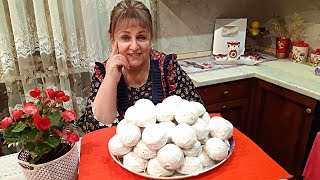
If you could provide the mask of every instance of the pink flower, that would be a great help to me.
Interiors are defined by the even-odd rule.
[[[50,128],[50,119],[48,118],[44,118],[42,117],[38,114],[34,116],[33,122],[37,129],[40,130],[46,130]]]
[[[40,90],[37,88],[33,89],[35,90],[30,91],[30,93],[29,93],[31,97],[36,98],[41,94]]]
[[[20,119],[23,113],[24,113],[23,110],[17,110],[13,112],[12,113],[12,117],[16,120]]]
[[[0,121],[0,129],[5,129],[9,127],[13,122],[12,118],[10,117],[6,117]]]
[[[36,114],[39,110],[37,106],[35,106],[33,102],[29,102],[24,104],[23,112],[27,113],[25,114],[29,114],[33,115]]]
[[[70,142],[74,143],[78,141],[79,141],[79,139],[78,135],[74,132],[68,132],[67,135],[66,142]]]
[[[62,114],[62,118],[67,121],[71,121],[76,119],[76,113],[70,110],[65,110]]]
[[[45,89],[44,96],[51,99],[54,99],[56,95],[56,93],[53,89],[49,88],[46,90]]]

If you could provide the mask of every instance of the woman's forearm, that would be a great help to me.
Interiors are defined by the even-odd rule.
[[[94,114],[95,116],[101,123],[106,124],[110,124],[115,120],[117,111],[116,107],[117,87],[117,83],[110,79],[106,76],[103,81],[98,91],[92,106],[95,110]]]

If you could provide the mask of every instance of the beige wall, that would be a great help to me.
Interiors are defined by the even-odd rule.
[[[287,16],[295,12],[298,12],[306,18],[307,24],[304,36],[305,40],[313,49],[318,47],[320,47],[320,0],[308,0],[304,1],[298,0],[271,0],[267,1],[263,0],[158,0],[157,16],[158,22],[158,30],[157,35],[158,37],[155,48],[168,53],[183,53],[203,51],[208,51],[212,50],[212,44],[214,23],[216,18],[248,18],[248,24],[254,19],[260,20],[264,25],[269,26],[273,14],[276,13],[282,16]],[[268,47],[274,48],[274,38],[265,38],[263,44]]]
[[[303,33],[303,40],[308,43],[310,44],[311,51],[317,48],[320,48],[320,1],[318,0],[307,0],[303,1],[295,0],[283,0],[278,2],[278,0],[270,0],[270,3],[265,3],[264,6],[269,6],[271,11],[267,11],[264,16],[271,16],[275,12],[284,17],[287,17],[291,15],[296,12],[303,16],[306,20],[305,29]],[[275,48],[274,38],[272,42],[271,48]],[[267,21],[266,24],[268,26],[270,25],[270,21]]]

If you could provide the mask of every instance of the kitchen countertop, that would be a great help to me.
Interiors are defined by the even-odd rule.
[[[233,81],[238,80],[250,78],[254,77],[271,83],[293,91],[315,99],[320,101],[320,77],[314,74],[315,68],[304,64],[294,63],[287,59],[282,60],[278,60],[266,62],[257,65],[251,66],[240,66],[197,73],[189,74],[190,77],[193,81],[196,87],[198,87]]]

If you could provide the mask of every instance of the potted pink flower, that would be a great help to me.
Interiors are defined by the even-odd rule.
[[[8,117],[6,117],[0,121],[0,131],[3,135],[4,143],[16,145],[22,148],[19,154],[18,160],[27,179],[50,179],[43,171],[50,172],[51,175],[56,173],[57,177],[51,176],[51,179],[58,179],[61,177],[61,173],[53,171],[63,164],[67,165],[67,170],[70,171],[68,176],[63,176],[63,179],[72,179],[76,177],[79,155],[75,144],[79,139],[72,121],[76,119],[76,113],[70,110],[63,109],[63,102],[68,102],[70,97],[62,91],[56,91],[50,88],[46,89],[43,93],[37,88],[36,88],[30,92],[30,96],[36,99],[36,103],[32,102],[26,102],[22,110],[16,110]],[[53,162],[57,162],[59,164],[54,164]]]

